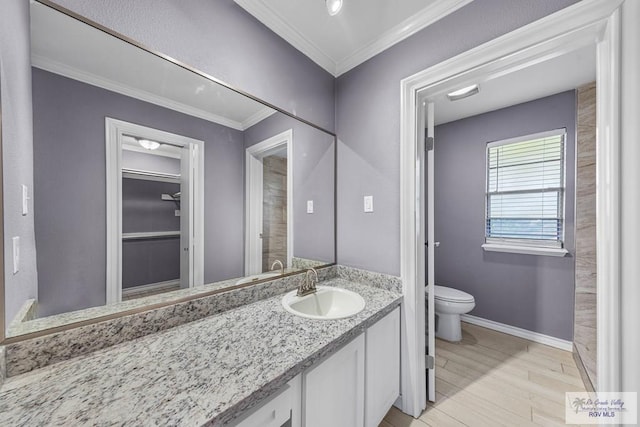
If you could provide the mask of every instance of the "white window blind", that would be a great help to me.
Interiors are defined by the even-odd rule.
[[[485,239],[487,243],[495,243],[504,242],[538,246],[562,247],[564,234],[565,148],[566,129],[561,129],[507,140],[488,143],[487,149],[486,224]]]

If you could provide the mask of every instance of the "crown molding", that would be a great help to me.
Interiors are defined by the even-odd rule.
[[[278,14],[269,7],[264,0],[233,0],[240,6],[270,29],[335,77],[339,76],[354,68],[369,59],[449,14],[471,2],[473,0],[439,0],[385,32],[369,44],[357,50],[345,58],[341,59],[333,58],[295,29]]]
[[[318,65],[334,76],[336,76],[337,64],[333,59],[312,42],[300,33],[289,24],[279,15],[266,5],[266,3],[259,0],[233,0],[237,4],[263,24],[298,50],[311,59]]]
[[[245,130],[249,128],[267,118],[276,113],[277,111],[269,107],[265,107],[246,119],[242,123],[242,130]]]
[[[369,44],[357,50],[347,57],[337,62],[335,77],[337,77],[345,73],[389,48],[411,36],[435,22],[450,14],[474,0],[441,0],[433,3],[429,6],[398,24],[389,30],[383,33],[375,40]]]
[[[162,97],[97,75],[80,70],[42,56],[36,55],[32,55],[32,65],[37,68],[57,74],[114,92],[182,113],[238,130],[245,130],[242,123],[211,113],[207,111]]]

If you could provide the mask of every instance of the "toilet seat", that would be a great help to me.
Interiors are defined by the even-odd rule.
[[[435,293],[434,298],[441,301],[457,303],[470,303],[475,301],[473,296],[463,291],[443,286],[435,285]]]

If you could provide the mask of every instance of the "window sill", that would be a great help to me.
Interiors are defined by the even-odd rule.
[[[569,253],[565,248],[555,248],[539,247],[519,245],[513,245],[490,243],[486,243],[482,245],[483,251],[497,252],[510,253],[534,255],[545,256],[564,257]]]

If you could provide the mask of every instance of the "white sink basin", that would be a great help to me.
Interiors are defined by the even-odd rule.
[[[275,278],[275,277],[280,275],[280,273],[278,272],[269,272],[267,273],[257,274],[252,276],[248,276],[238,280],[236,283],[236,285],[244,284],[264,279],[271,278]]]
[[[322,286],[318,286],[316,293],[300,297],[296,296],[297,290],[292,291],[288,293],[283,297],[282,302],[283,307],[289,312],[302,317],[314,319],[338,319],[352,316],[363,310],[365,306],[365,301],[360,295],[354,292],[340,288]]]

